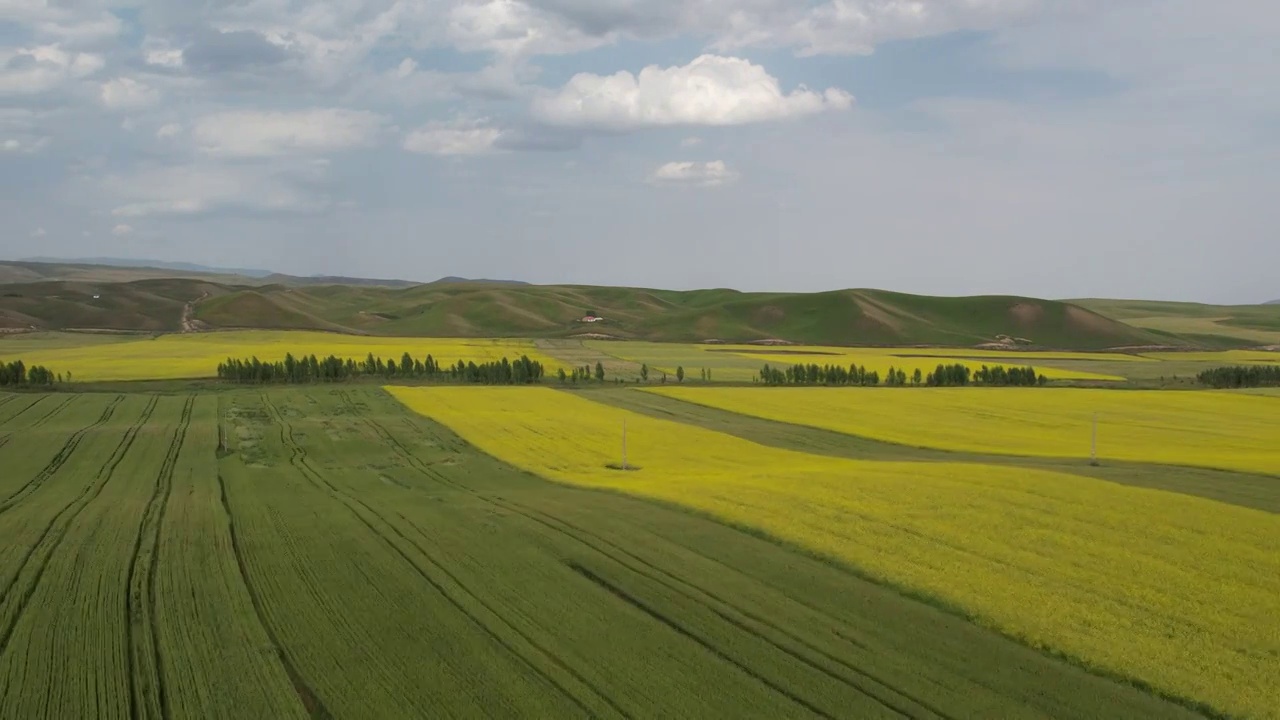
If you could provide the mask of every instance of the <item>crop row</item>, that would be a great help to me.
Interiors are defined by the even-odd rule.
[[[446,424],[485,452],[552,479],[624,491],[676,503],[773,534],[786,541],[859,567],[879,578],[970,613],[1002,632],[1073,657],[1080,663],[1147,684],[1169,694],[1236,713],[1266,716],[1280,705],[1280,624],[1280,519],[1274,515],[1168,493],[1130,488],[1070,475],[958,463],[876,463],[823,458],[766,447],[705,430],[628,413],[552,390],[391,388],[399,399]],[[606,467],[618,462],[622,420],[626,419],[629,459],[640,470],[619,473]]]

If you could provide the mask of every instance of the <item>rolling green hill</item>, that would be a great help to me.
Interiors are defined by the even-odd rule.
[[[192,321],[197,328],[311,329],[350,333],[401,336],[512,337],[595,337],[691,342],[743,342],[777,340],[804,344],[971,346],[1014,337],[1027,347],[1098,349],[1126,346],[1181,346],[1189,343],[1167,331],[1134,327],[1070,303],[1011,296],[941,298],[873,290],[847,290],[817,293],[747,293],[724,289],[684,291],[584,286],[537,286],[507,283],[450,280],[404,288],[344,284],[306,285],[227,283],[189,277],[115,282],[53,281],[0,285],[0,328],[85,329],[160,332],[181,330],[185,305],[193,303]],[[581,322],[588,313],[604,318],[597,323]]]
[[[1230,347],[1268,345],[1280,345],[1280,304],[1224,306],[1193,303],[1097,299],[1069,300],[1069,302],[1133,326],[1157,332],[1173,333],[1199,345],[1210,347]]]

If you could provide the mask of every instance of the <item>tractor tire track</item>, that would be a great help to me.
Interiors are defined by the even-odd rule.
[[[239,539],[229,501],[226,482],[219,472],[217,476],[219,487],[221,504],[226,515],[231,544],[241,579],[247,591],[257,619],[272,646],[302,705],[313,720],[333,720],[333,717],[290,660],[279,638],[267,621],[262,598],[257,588],[250,579],[243,549]]]
[[[20,488],[0,501],[0,514],[7,511],[37,490],[64,465],[86,435],[91,431],[107,423],[113,415],[116,408],[124,399],[124,395],[117,395],[115,399],[106,406],[98,419],[70,435],[63,446],[44,468]]]
[[[835,720],[835,717],[791,691],[741,663],[692,631],[615,585],[586,568],[574,562],[570,562],[566,565],[576,573],[685,638],[699,645],[706,651],[815,715],[830,720]]]
[[[560,519],[500,497],[492,497],[450,480],[410,453],[402,443],[377,422],[365,417],[365,421],[388,445],[402,459],[415,469],[434,480],[469,493],[475,497],[496,507],[522,516],[572,540],[673,591],[705,608],[733,627],[764,642],[797,661],[860,693],[891,711],[905,717],[919,715],[904,706],[903,700],[939,717],[951,719],[944,711],[921,700],[813,645],[804,639],[705,590],[657,567],[611,542]],[[703,598],[695,596],[693,591],[783,636],[877,687],[868,688],[847,678],[807,656],[770,638]],[[571,529],[587,535],[632,559],[628,562],[575,534]],[[648,567],[649,571],[637,569],[633,562]],[[669,577],[671,582],[655,575],[653,571]],[[694,591],[676,585],[672,581],[687,586]],[[572,529],[555,526],[550,520]],[[897,696],[886,699],[883,695]]]
[[[51,519],[38,539],[25,553],[13,578],[0,596],[0,609],[13,598],[13,589],[39,548],[46,546],[46,538],[50,540],[30,583],[13,603],[16,607],[0,632],[0,657],[6,651],[13,632],[26,609],[52,557],[64,539],[70,527],[81,512],[99,496],[134,442],[140,431],[149,421],[159,401],[159,396],[153,396],[140,417],[126,432],[98,473],[93,482],[85,486],[79,495],[70,502]]]
[[[495,499],[495,504],[541,524],[549,529],[563,533],[622,566],[696,603],[743,632],[754,636],[797,661],[876,701],[887,709],[907,717],[920,717],[919,710],[903,707],[903,700],[945,720],[957,720],[942,710],[895,687],[888,682],[828,652],[792,632],[701,587],[655,565],[615,543],[566,521],[504,499]],[[854,682],[793,648],[784,645],[748,625],[747,621],[765,627],[795,644],[873,685],[870,689]],[[834,634],[846,642],[851,641],[847,634],[835,630]],[[809,607],[837,625],[840,620]],[[571,529],[567,531],[551,524],[558,523]],[[611,548],[612,552],[601,549],[597,543]],[[580,533],[593,540],[585,540],[574,533]],[[895,696],[888,699],[881,697],[886,694]]]
[[[68,396],[62,403],[58,404],[48,412],[43,415],[31,423],[27,429],[34,429],[40,427],[53,417],[72,403],[77,398],[74,396]]]
[[[165,514],[171,493],[173,476],[190,424],[195,398],[193,394],[186,400],[176,429],[156,478],[152,493],[140,523],[127,573],[126,620],[129,651],[130,717],[136,720],[140,718],[169,717],[171,713],[165,688],[160,640],[156,619],[156,581],[160,539]],[[145,553],[149,555],[144,570],[139,574],[139,557]],[[148,646],[152,656],[144,668],[143,654]],[[149,643],[138,636],[147,634],[151,636]]]
[[[506,621],[498,610],[486,602],[443,565],[434,559],[423,546],[408,537],[392,526],[393,531],[416,549],[431,566],[447,577],[474,601],[491,614],[501,620],[506,627],[519,636],[532,647],[547,658],[559,668],[574,678],[597,695],[616,712],[625,719],[633,717],[628,711],[620,706],[602,689],[528,634]],[[427,538],[426,534],[415,524],[397,511],[396,515],[423,538]]]
[[[46,394],[39,396],[32,402],[9,417],[4,419],[5,424],[11,422],[17,419],[30,410],[50,397],[51,396]],[[11,400],[18,396],[10,396]]]
[[[407,563],[415,572],[482,632],[549,685],[555,688],[591,718],[596,714],[575,694],[537,665],[471,611],[442,584],[423,569],[402,549],[355,509],[351,503],[358,504],[406,542],[421,550],[382,515],[359,499],[347,495],[327,481],[306,461],[306,451],[296,442],[291,425],[264,393],[262,400],[275,420],[281,424],[281,439],[291,450],[291,462],[318,489],[326,491]],[[542,650],[516,629],[507,624],[509,628],[547,656],[559,666],[564,665],[562,661]],[[608,697],[601,695],[608,704],[618,710],[623,717],[631,717],[621,710]],[[484,603],[480,604],[501,621],[501,617]],[[342,393],[343,402],[351,407],[349,399]],[[589,688],[598,693],[595,688],[588,684]]]

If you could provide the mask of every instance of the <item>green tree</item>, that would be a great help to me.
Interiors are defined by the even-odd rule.
[[[642,363],[640,371],[640,376],[642,381],[648,383],[649,370],[647,364]]]
[[[605,378],[605,371],[601,361],[597,361],[595,369],[595,377],[599,382],[603,383]]]
[[[682,366],[678,366],[676,369],[676,376],[678,382],[682,383],[685,375],[684,370]]]

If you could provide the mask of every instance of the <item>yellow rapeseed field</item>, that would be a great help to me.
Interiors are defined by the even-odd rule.
[[[955,356],[912,356],[904,350],[904,355],[896,355],[847,350],[839,354],[778,354],[760,353],[758,349],[755,353],[743,352],[738,356],[754,359],[761,365],[767,363],[775,367],[783,367],[796,364],[841,365],[846,367],[853,363],[862,366],[869,371],[877,371],[883,379],[890,368],[901,369],[910,376],[918,368],[924,376],[934,371],[938,365],[962,364],[975,371],[985,365],[1023,366],[1030,365],[1036,368],[1037,373],[1053,380],[1077,380],[1124,381],[1124,377],[1095,373],[1082,370],[1051,367],[1036,364],[1036,359],[1028,357],[992,357],[986,360],[965,359]]]
[[[553,371],[562,364],[536,351],[531,341],[513,340],[376,337],[305,331],[228,331],[206,333],[165,335],[155,338],[80,347],[62,347],[43,350],[24,346],[20,354],[8,355],[4,344],[0,341],[0,361],[21,359],[28,364],[44,364],[56,372],[71,373],[74,381],[105,381],[151,379],[179,379],[213,377],[218,364],[229,357],[244,358],[256,355],[263,360],[280,360],[285,354],[350,357],[362,360],[369,351],[383,358],[399,358],[406,350],[420,359],[430,354],[443,363],[455,363],[459,360],[480,362],[527,355]]]
[[[1071,388],[695,388],[670,386],[650,390],[673,398],[748,415],[908,445],[959,451],[1049,457],[1090,457],[1092,415],[1098,414],[1098,458],[1205,467],[1280,475],[1280,405],[1266,398],[1221,391],[1141,391]]]
[[[621,491],[682,504],[857,566],[876,577],[965,609],[981,622],[1035,645],[1061,651],[1088,665],[1143,681],[1172,695],[1203,701],[1227,713],[1280,718],[1280,516],[1178,494],[1119,485],[1066,474],[973,464],[851,461],[771,448],[709,430],[631,413],[547,388],[391,388],[387,390],[411,408],[443,422],[485,452],[553,480]],[[619,461],[621,425],[626,420],[630,461],[642,469],[624,473],[605,466]],[[913,391],[885,391],[891,396],[924,394]]]
[[[691,377],[698,378],[703,367],[713,369],[713,380],[729,382],[751,382],[763,365],[784,366],[798,363],[847,366],[857,364],[878,372],[884,377],[890,367],[911,373],[918,368],[925,374],[934,370],[938,364],[962,363],[976,370],[983,365],[1032,365],[1048,378],[1058,380],[1124,381],[1124,377],[1093,372],[1072,367],[1045,367],[1040,361],[1129,361],[1153,363],[1151,359],[1116,353],[1028,352],[930,348],[859,348],[820,346],[765,347],[756,345],[688,344],[638,342],[586,341],[588,347],[616,357],[638,363],[647,363],[651,368],[673,375],[677,366],[682,366]]]
[[[777,347],[743,344],[708,345],[699,346],[709,351],[729,350],[736,353],[757,354],[768,354],[772,352],[808,354],[826,354],[870,356],[928,357],[941,359],[954,357],[983,359],[992,363],[999,362],[1022,365],[1041,360],[1131,361],[1150,362],[1155,360],[1137,354],[1075,351],[1030,351],[969,348],[911,347],[892,347],[858,348],[835,346],[794,345]]]

